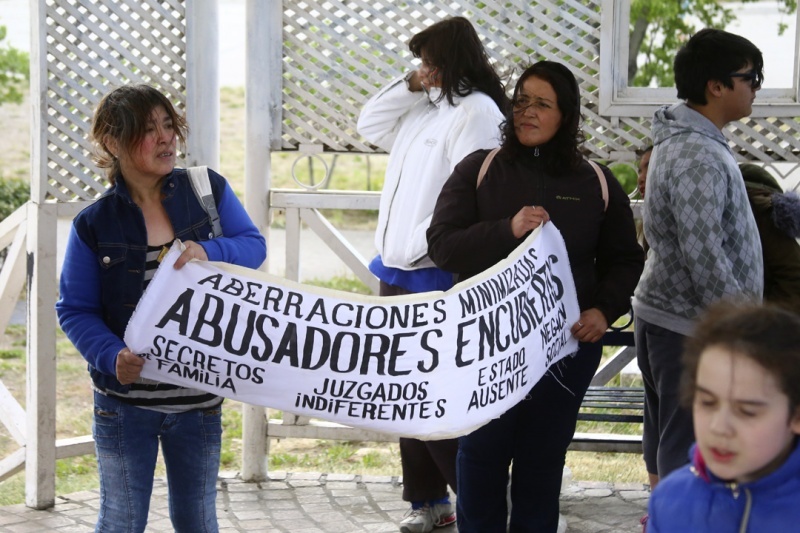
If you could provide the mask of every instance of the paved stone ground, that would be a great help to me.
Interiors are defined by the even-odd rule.
[[[218,512],[221,532],[304,533],[388,533],[398,531],[397,524],[407,510],[407,504],[401,500],[402,487],[397,477],[374,477],[333,474],[274,472],[265,483],[244,483],[233,474],[222,474],[219,481]],[[646,510],[648,493],[643,485],[635,484],[614,484],[595,482],[576,482],[562,490],[562,514],[566,517],[569,533],[637,533],[641,531],[639,520]],[[87,491],[58,497],[54,509],[38,512],[21,505],[0,507],[0,533],[83,533],[93,531],[99,498],[98,491]],[[159,477],[155,484],[147,531],[157,533],[172,531],[166,501],[167,488],[165,480]],[[456,527],[438,529],[436,533],[457,533]]]

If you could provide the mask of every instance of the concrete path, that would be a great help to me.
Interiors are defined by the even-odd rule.
[[[401,499],[402,487],[397,477],[374,477],[333,474],[273,472],[265,483],[244,483],[233,474],[221,474],[218,487],[218,514],[221,532],[306,533],[387,533],[399,531],[397,525],[406,511],[408,504]],[[572,483],[562,491],[561,510],[567,520],[567,533],[640,533],[639,520],[646,511],[648,493],[643,485],[635,484],[613,484],[594,482]],[[0,507],[0,533],[73,533],[93,531],[99,502],[98,491],[92,490],[58,497],[54,509],[38,512],[21,505]],[[155,533],[172,531],[168,515],[165,480],[156,479],[147,531]],[[457,533],[455,526],[435,530],[439,533]]]

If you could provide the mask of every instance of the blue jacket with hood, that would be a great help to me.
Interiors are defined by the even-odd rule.
[[[800,494],[800,448],[795,443],[795,448],[785,462],[775,471],[753,482],[739,484],[722,481],[708,470],[696,446],[691,450],[692,464],[675,471],[662,480],[653,492],[649,501],[649,518],[647,524],[647,533],[779,533],[800,531],[800,506],[797,499]]]

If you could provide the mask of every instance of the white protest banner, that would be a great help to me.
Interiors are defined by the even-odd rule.
[[[232,399],[391,434],[426,439],[449,438],[466,434],[496,418],[521,400],[552,363],[577,350],[577,342],[568,331],[580,315],[565,246],[558,230],[550,223],[535,231],[513,254],[493,268],[446,291],[394,297],[363,296],[308,286],[229,264],[192,261],[179,270],[172,268],[180,252],[176,244],[168,253],[136,309],[124,336],[130,350],[146,358],[142,377],[208,391]]]

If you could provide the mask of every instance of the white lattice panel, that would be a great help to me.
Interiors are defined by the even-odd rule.
[[[377,151],[356,134],[355,123],[363,102],[385,83],[414,65],[406,44],[412,35],[443,17],[463,15],[473,22],[499,71],[511,74],[511,82],[530,63],[542,59],[562,61],[571,67],[579,81],[583,97],[584,130],[589,139],[585,147],[592,157],[603,159],[622,159],[643,145],[650,129],[650,117],[632,118],[607,117],[599,114],[599,80],[600,0],[537,1],[433,2],[422,0],[395,1],[383,0],[298,0],[284,3],[283,104],[282,149],[295,150],[301,144],[323,144],[328,151]],[[795,119],[749,119],[728,128],[730,141],[743,160],[778,161],[800,161],[799,122]]]
[[[47,183],[45,187],[45,198],[62,202],[93,198],[106,189],[105,173],[98,170],[91,161],[89,135],[94,108],[104,94],[113,87],[131,83],[146,83],[156,86],[182,108],[185,99],[184,0],[144,0],[135,2],[115,0],[52,0],[47,2],[46,36],[47,44],[46,119],[41,120],[47,129]]]
[[[284,0],[283,7],[282,130],[280,148],[294,151],[302,144],[323,145],[327,151],[375,152],[355,131],[356,118],[365,100],[386,82],[414,65],[406,44],[412,35],[445,16],[464,15],[475,24],[495,64],[513,82],[523,67],[539,59],[559,60],[571,66],[581,85],[587,142],[586,149],[597,159],[621,159],[642,145],[649,132],[649,118],[618,118],[599,115],[599,71],[600,0],[580,0],[531,2],[527,0],[472,2],[465,0],[444,2],[372,0]],[[44,197],[62,202],[95,197],[107,187],[103,176],[90,161],[87,138],[91,114],[98,100],[112,86],[141,81],[158,86],[183,108],[186,80],[185,27],[185,0],[47,0],[47,70],[46,117],[48,166]],[[799,119],[758,118],[731,125],[727,134],[742,159],[800,162]]]

